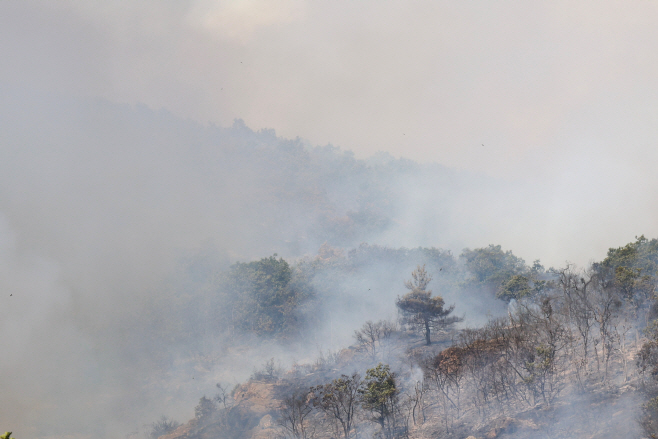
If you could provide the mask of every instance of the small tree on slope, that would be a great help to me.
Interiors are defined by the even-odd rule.
[[[368,369],[361,389],[360,390],[363,408],[371,412],[372,416],[371,420],[379,424],[382,432],[385,438],[390,438],[394,437],[396,426],[396,418],[399,408],[399,397],[400,391],[396,382],[396,374],[390,370],[390,366],[379,363],[378,367]]]
[[[405,287],[411,291],[403,296],[397,298],[396,305],[400,310],[402,314],[402,322],[409,325],[415,330],[424,334],[427,346],[431,344],[431,331],[446,327],[462,320],[456,316],[448,317],[455,307],[453,306],[444,309],[445,302],[441,296],[432,297],[432,290],[427,290],[427,286],[432,278],[426,271],[424,266],[418,266],[412,274],[412,279],[405,282]]]

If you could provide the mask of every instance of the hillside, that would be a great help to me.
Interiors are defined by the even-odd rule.
[[[623,380],[621,376],[622,364],[614,364],[615,377],[603,384],[593,377],[583,388],[568,385],[550,405],[539,402],[535,405],[517,404],[507,407],[492,403],[486,413],[478,413],[475,406],[464,400],[461,414],[448,421],[450,425],[446,426],[445,412],[433,388],[426,389],[414,421],[413,408],[408,400],[401,414],[409,424],[407,434],[399,436],[419,439],[442,438],[462,438],[512,439],[548,437],[553,438],[600,438],[641,437],[636,419],[643,398],[641,377],[635,373]],[[272,379],[251,379],[233,390],[229,410],[219,409],[206,417],[192,420],[161,439],[209,439],[213,438],[260,439],[287,437],[281,425],[281,408],[292,389],[304,384],[327,381],[341,370],[348,370],[355,363],[338,361],[330,371],[314,371],[301,376],[293,371]],[[327,431],[317,431],[307,437],[332,438],[331,428],[316,419],[308,422],[318,422],[317,430],[327,428]],[[410,372],[399,374],[399,385],[407,390],[417,383]],[[360,428],[362,437],[370,437],[374,430],[365,417]],[[466,400],[474,395],[466,393],[461,397]],[[630,355],[637,354],[633,348]]]
[[[251,130],[240,120],[225,128],[183,120],[165,111],[104,101],[29,94],[6,87],[0,89],[4,103],[0,121],[4,159],[0,165],[2,257],[5,265],[6,355],[2,373],[17,378],[0,383],[13,402],[1,415],[4,422],[32,437],[115,437],[117,430],[137,438],[161,414],[189,420],[201,395],[212,395],[217,382],[246,385],[253,368],[274,357],[287,370],[298,364],[313,364],[319,352],[340,352],[356,342],[354,332],[370,321],[399,325],[396,299],[407,291],[404,285],[416,268],[424,265],[433,278],[429,286],[460,321],[449,332],[452,343],[461,343],[465,328],[482,328],[526,300],[553,297],[572,339],[579,340],[579,322],[570,318],[558,274],[537,261],[527,262],[502,245],[483,246],[502,237],[540,236],[549,241],[558,237],[541,233],[543,222],[525,221],[533,215],[550,218],[534,204],[545,204],[533,189],[432,164],[422,164],[381,154],[363,159],[331,145],[313,146],[302,140],[277,137],[273,130]],[[655,272],[654,241],[639,241],[580,273],[587,280],[594,273],[595,292],[608,291],[610,284],[625,305],[619,309],[634,322],[631,328],[598,329],[602,324],[589,319],[587,377],[601,381],[602,359],[611,351],[608,366],[619,360],[621,348],[630,356],[642,344]],[[341,373],[364,375],[381,361],[399,376],[400,399],[407,398],[426,368],[422,359],[405,353],[414,344],[407,341],[392,345],[396,354],[342,365]],[[482,421],[469,420],[470,407],[451,421],[479,434]],[[572,383],[566,364],[574,365],[574,356],[561,349],[559,375]],[[509,398],[529,398],[527,385],[512,390],[491,384]],[[419,335],[408,326],[396,329],[400,341]],[[420,434],[436,422],[407,426],[410,434]],[[338,377],[329,374],[308,385],[324,385]],[[373,427],[372,422],[359,418],[359,432]],[[650,346],[645,351],[649,365],[653,354]],[[528,338],[523,355],[537,338]],[[517,364],[536,363],[518,356]],[[535,246],[528,239],[523,255]],[[278,432],[276,412],[269,413]],[[636,359],[624,363],[629,371]]]
[[[351,247],[386,236],[387,240],[416,245],[439,239],[443,241],[466,227],[452,216],[452,211],[476,212],[492,191],[509,189],[510,185],[488,177],[458,171],[436,164],[423,164],[381,153],[366,159],[356,158],[352,152],[332,145],[312,145],[300,138],[290,139],[278,137],[273,129],[253,130],[237,119],[230,127],[206,125],[179,118],[163,110],[158,111],[142,106],[119,105],[104,100],[74,99],[26,92],[0,86],[0,97],[5,104],[0,111],[0,130],[7,159],[0,164],[0,187],[6,195],[7,215],[12,216],[19,206],[23,211],[48,208],[37,202],[45,192],[65,210],[84,203],[79,222],[103,221],[102,214],[129,215],[133,206],[125,206],[120,195],[130,194],[135,205],[144,206],[143,216],[166,221],[160,227],[180,226],[176,221],[183,218],[200,230],[182,228],[177,240],[203,232],[194,245],[211,238],[221,250],[230,252],[233,258],[251,259],[261,255],[276,252],[288,257],[298,257],[315,251],[325,241],[336,246]],[[423,230],[409,226],[431,217],[437,226]],[[469,229],[476,230],[484,225],[473,217]],[[91,190],[69,198],[81,186]],[[51,160],[55,154],[59,168],[53,168]],[[424,187],[433,187],[432,193],[426,193]],[[175,205],[184,211],[171,211]],[[105,188],[98,193],[92,188]],[[23,169],[17,176],[14,169]]]
[[[480,282],[503,276],[497,288],[482,283],[475,294],[493,294],[507,304],[505,314],[490,317],[482,326],[464,325],[441,316],[433,330],[430,346],[425,341],[422,326],[418,332],[410,319],[367,322],[354,334],[353,345],[309,363],[296,363],[284,371],[273,358],[230,392],[220,384],[218,396],[201,399],[194,419],[161,437],[168,439],[229,439],[371,437],[430,439],[435,438],[640,438],[655,435],[657,380],[658,341],[655,287],[658,256],[658,241],[641,237],[624,247],[610,249],[606,258],[581,271],[572,266],[544,271],[536,263],[530,268],[508,252],[506,269],[490,270]],[[476,269],[466,264],[453,287],[465,294],[473,290]],[[495,260],[497,246],[465,251],[461,260]],[[425,290],[431,282],[423,282],[424,268],[419,266],[406,286],[412,295]],[[329,251],[335,269],[342,255]],[[327,261],[327,248],[317,257],[316,262]]]

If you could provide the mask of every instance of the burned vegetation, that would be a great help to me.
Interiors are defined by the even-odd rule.
[[[363,438],[657,438],[658,432],[658,304],[655,290],[658,268],[658,241],[641,237],[624,247],[610,249],[605,259],[581,270],[572,265],[545,270],[538,261],[528,267],[522,260],[496,246],[465,251],[459,259],[440,251],[402,250],[408,259],[424,255],[410,271],[408,265],[391,263],[390,267],[405,266],[407,281],[401,278],[389,300],[398,312],[395,317],[366,321],[354,332],[351,345],[310,361],[295,362],[285,368],[277,368],[274,358],[263,365],[250,379],[229,391],[222,384],[216,397],[202,397],[195,411],[196,418],[160,437],[168,439]],[[285,287],[302,293],[303,301],[290,302],[290,295],[282,295],[286,300],[267,302],[282,312],[316,310],[333,303],[327,279],[357,278],[366,265],[362,254],[326,250],[321,255],[297,262],[289,279],[304,279],[305,286]],[[468,318],[469,309],[459,308],[477,298],[501,305],[497,315],[490,315],[481,325]],[[308,318],[281,319],[282,330],[269,333],[288,340],[290,331],[284,322],[311,328]],[[389,260],[403,252],[368,245],[359,249]],[[252,323],[263,312],[258,309],[244,330],[257,331],[271,326]],[[280,286],[271,291],[281,291],[288,283],[273,275],[266,281]],[[343,283],[335,294],[343,300],[349,296]],[[443,293],[463,299],[447,305]],[[282,261],[269,259],[267,265],[283,267]],[[435,293],[429,289],[435,275],[437,279]]]

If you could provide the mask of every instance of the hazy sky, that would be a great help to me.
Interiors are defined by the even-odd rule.
[[[383,149],[394,155],[484,173],[534,187],[548,211],[541,226],[544,236],[556,236],[538,246],[541,256],[575,258],[599,257],[608,246],[624,244],[639,234],[658,235],[656,216],[658,135],[658,2],[568,1],[359,1],[245,0],[223,1],[21,1],[0,2],[0,82],[63,95],[104,97],[119,103],[141,103],[199,121],[225,126],[240,117],[253,129],[274,128],[280,136],[305,138],[313,144],[333,143],[364,157]],[[581,240],[569,252],[556,243]],[[501,200],[501,204],[524,202],[517,200]],[[509,247],[526,238],[507,241]]]
[[[254,128],[270,127],[285,137],[300,136],[315,144],[333,143],[365,156],[380,150],[422,161],[432,161],[500,176],[546,177],[560,171],[566,161],[589,162],[587,168],[611,164],[646,173],[655,153],[658,69],[658,6],[657,2],[565,1],[306,1],[299,0],[159,1],[4,1],[0,6],[0,80],[52,91],[104,97],[117,102],[142,103],[200,121],[226,125],[238,117]]]

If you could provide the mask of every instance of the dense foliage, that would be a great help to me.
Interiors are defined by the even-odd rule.
[[[572,265],[545,270],[537,260],[531,267],[499,245],[464,251],[458,259],[439,249],[396,249],[364,244],[350,251],[324,244],[316,256],[304,258],[293,265],[275,256],[232,266],[220,277],[224,290],[234,292],[234,309],[253,310],[252,316],[241,314],[244,324],[236,329],[267,336],[282,336],[303,321],[291,318],[284,310],[302,311],[310,302],[321,309],[336,300],[352,305],[342,308],[348,314],[359,296],[381,302],[387,287],[394,292],[404,286],[410,291],[405,296],[387,298],[400,309],[399,320],[366,320],[353,334],[357,345],[310,365],[297,365],[292,371],[255,375],[251,378],[283,389],[276,420],[286,437],[368,437],[405,438],[433,423],[435,437],[465,437],[464,427],[473,428],[520,413],[532,413],[537,423],[552,434],[570,434],[568,425],[551,425],[550,414],[574,405],[592,425],[610,420],[597,417],[602,407],[588,408],[595,397],[615,401],[623,397],[622,389],[638,389],[645,400],[635,426],[643,428],[645,437],[658,438],[658,310],[656,294],[658,242],[641,237],[631,244],[610,250],[604,260],[581,270]],[[428,286],[437,275],[442,294],[456,291],[474,300],[495,300],[504,305],[504,312],[489,317],[483,325],[458,328],[451,324],[457,322],[441,295],[433,295]],[[607,425],[617,438],[628,432],[611,420]],[[415,262],[420,262],[406,283],[400,272]],[[496,437],[497,428],[480,434]],[[390,279],[396,275],[398,287],[392,288]],[[268,330],[276,325],[286,329],[279,332]],[[363,286],[372,286],[372,293],[364,293]],[[425,346],[431,335],[435,338],[432,346]],[[363,376],[353,370],[366,370]]]
[[[379,363],[376,367],[367,370],[360,392],[361,394],[362,407],[371,413],[371,419],[380,425],[381,431],[384,432],[386,437],[393,437],[396,429],[396,417],[399,417],[399,399],[400,391],[398,387],[395,373],[391,371],[390,366]]]
[[[304,307],[314,296],[313,290],[306,280],[282,258],[277,259],[276,255],[249,263],[237,263],[221,276],[219,284],[219,294],[224,298],[223,308],[216,311],[224,314],[226,321],[230,322],[233,328],[241,332],[251,332],[258,335],[286,337],[302,328],[305,323]]]
[[[642,303],[651,297],[658,274],[658,239],[647,240],[644,236],[639,236],[635,241],[622,247],[609,249],[607,256],[602,262],[593,264],[593,269],[602,281],[613,284],[627,300],[631,300]]]
[[[511,251],[503,251],[500,245],[489,245],[488,247],[471,250],[465,248],[460,257],[464,262],[470,275],[467,281],[467,285],[471,285],[488,289],[494,291],[502,284],[510,279],[512,276],[524,274],[527,270],[524,260],[515,256]]]

